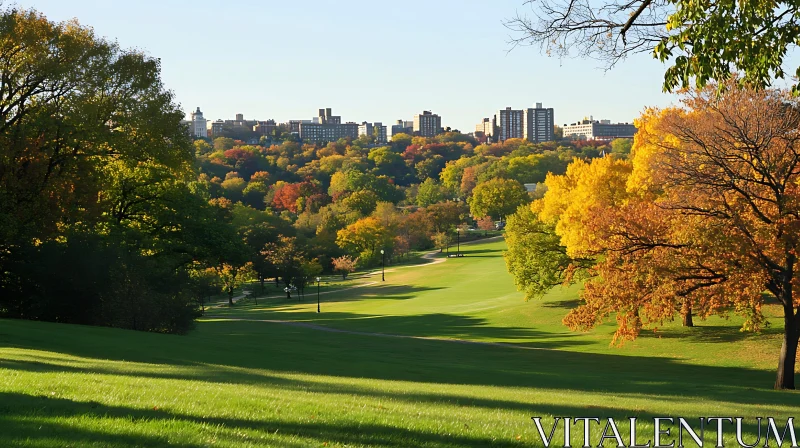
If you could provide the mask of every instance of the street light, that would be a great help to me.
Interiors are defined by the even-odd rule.
[[[320,282],[321,278],[320,277],[316,277],[316,280],[318,288],[318,295],[317,293],[318,299],[318,308],[317,312],[320,313]]]
[[[456,257],[461,257],[460,250],[460,230],[457,226],[455,230],[455,231],[457,234],[457,252]]]
[[[381,249],[382,261],[382,281],[385,281],[385,253],[384,249]]]

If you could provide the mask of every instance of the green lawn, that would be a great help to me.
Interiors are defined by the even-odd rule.
[[[251,304],[211,309],[189,336],[171,336],[56,324],[0,320],[0,447],[127,446],[265,446],[288,447],[326,446],[437,447],[531,446],[540,443],[530,416],[594,416],[624,418],[630,416],[740,416],[751,419],[745,429],[755,435],[754,416],[798,416],[800,394],[771,391],[779,344],[780,320],[761,336],[739,333],[737,318],[698,321],[698,328],[686,329],[669,322],[621,348],[608,347],[613,323],[586,334],[570,333],[559,321],[577,300],[577,289],[556,289],[542,301],[525,303],[505,271],[501,242],[462,247],[465,257],[425,266],[389,268],[383,284],[379,275],[350,282],[355,288],[321,295],[323,313],[316,314],[316,288],[308,289],[304,303],[273,298]],[[469,345],[456,340],[503,343]],[[304,326],[262,321],[291,321]],[[402,338],[361,333],[414,336]],[[315,325],[345,332],[323,331]],[[573,446],[583,444],[575,435]]]

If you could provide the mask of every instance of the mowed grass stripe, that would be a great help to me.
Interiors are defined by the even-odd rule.
[[[612,324],[586,334],[568,332],[559,322],[577,297],[577,288],[557,289],[540,301],[524,303],[504,269],[501,242],[468,248],[485,251],[430,266],[400,270],[387,277],[387,284],[345,292],[335,301],[323,302],[323,313],[316,315],[316,302],[299,304],[275,300],[263,305],[212,311],[219,318],[295,320],[341,329],[498,342],[552,350],[528,350],[428,340],[373,337],[259,322],[206,319],[187,337],[36,322],[0,320],[0,446],[60,447],[65,446],[229,446],[472,447],[541,445],[530,417],[595,415],[615,417],[668,415],[690,417],[718,415],[789,417],[798,415],[797,393],[770,391],[773,362],[752,354],[775,351],[774,329],[760,337],[738,333],[736,320],[712,319],[686,330],[673,323],[620,349],[607,347]]]

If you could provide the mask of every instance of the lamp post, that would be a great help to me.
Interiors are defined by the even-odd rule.
[[[318,292],[317,296],[318,300],[318,307],[317,312],[320,313],[320,283],[321,279],[320,277],[316,277],[316,280],[318,288]]]
[[[385,281],[385,253],[384,249],[381,249],[382,261],[382,281]]]
[[[460,250],[460,230],[457,226],[455,230],[456,231],[457,237],[457,252],[456,257],[461,257]]]

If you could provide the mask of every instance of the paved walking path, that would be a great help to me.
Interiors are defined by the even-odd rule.
[[[535,347],[526,347],[507,343],[495,342],[486,342],[447,338],[418,336],[384,333],[366,332],[340,329],[304,322],[286,320],[231,318],[222,317],[217,320],[228,321],[257,322],[292,326],[327,332],[365,336],[424,340],[488,346],[496,346],[508,348],[528,350],[554,350],[549,348]],[[430,260],[430,263],[395,267],[386,272],[391,272],[397,269],[408,268],[416,268],[444,262],[449,258],[437,256],[441,255],[441,251],[432,251],[422,255],[423,259]],[[319,294],[331,294],[381,283],[374,281],[339,290],[325,292]],[[494,237],[462,243],[464,245],[501,240],[503,236]],[[285,295],[263,297],[266,298],[281,298]],[[235,301],[246,296],[242,295],[233,299]],[[376,271],[369,274],[374,275],[381,271]]]
[[[422,258],[430,262],[416,265],[399,266],[388,269],[384,272],[393,272],[398,269],[417,268],[445,262],[448,258],[446,257],[439,257],[443,252],[435,250],[424,254]],[[347,288],[323,292],[319,295],[337,293],[362,287],[371,286],[380,282],[374,281],[357,285]],[[475,240],[467,242],[461,243],[461,245],[470,245],[478,243],[483,243],[497,241],[503,238],[503,235],[499,236]],[[285,297],[285,293],[276,295],[261,297],[258,299],[272,299]],[[231,298],[234,303],[248,296],[241,294]],[[228,301],[226,299],[219,301],[217,306],[228,306]],[[365,275],[369,277],[379,274],[380,270],[368,272]]]

